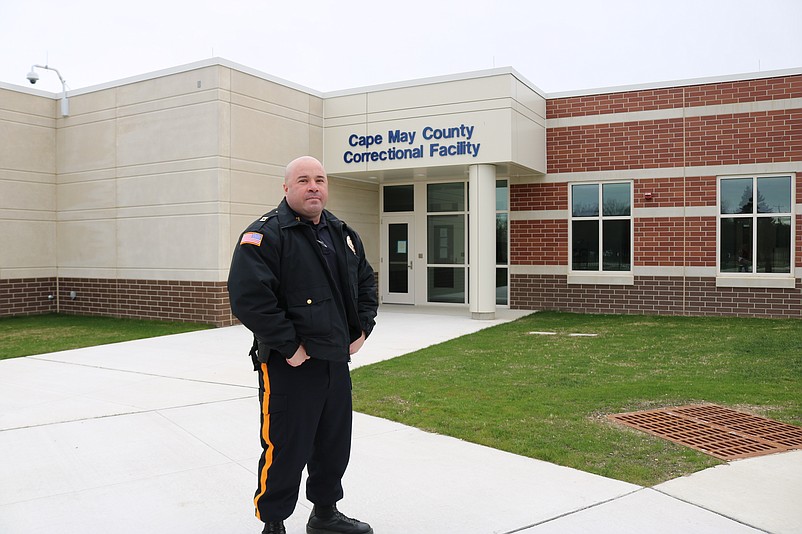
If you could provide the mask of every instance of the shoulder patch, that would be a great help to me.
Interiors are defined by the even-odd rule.
[[[239,245],[248,244],[254,245],[256,246],[260,246],[263,238],[263,234],[256,232],[247,232],[243,234]]]

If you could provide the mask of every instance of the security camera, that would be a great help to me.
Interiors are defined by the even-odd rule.
[[[33,70],[31,70],[27,75],[27,79],[31,84],[35,84],[39,79],[39,75]]]

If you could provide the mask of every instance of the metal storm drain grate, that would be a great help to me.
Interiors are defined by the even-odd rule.
[[[609,415],[609,419],[682,445],[690,447],[712,456],[726,461],[780,452],[795,449],[802,449],[802,428],[718,406],[709,404],[666,408],[655,410]]]

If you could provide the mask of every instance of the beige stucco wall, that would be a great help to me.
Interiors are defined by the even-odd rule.
[[[223,248],[227,270],[233,248],[240,233],[255,219],[276,206],[284,196],[282,185],[285,164],[296,157],[307,154],[322,158],[322,98],[235,70],[229,69],[231,90],[230,119],[230,179],[228,192],[230,204],[230,228]]]
[[[227,140],[220,119],[227,95],[223,69],[213,66],[71,96],[71,115],[62,122],[57,141],[58,257],[60,277],[192,280],[217,281],[223,276],[219,243],[228,219],[220,199],[227,176],[222,164],[227,154]]]
[[[0,278],[59,276],[63,277],[225,281],[236,236],[253,220],[283,199],[283,167],[293,158],[306,153],[323,158],[323,98],[221,65],[208,66],[70,95],[70,117],[56,119],[58,100],[4,89],[0,106],[0,241]],[[332,195],[340,216],[370,235],[378,235],[377,186],[332,184]]]
[[[348,180],[332,177],[330,181],[329,200],[327,208],[359,233],[364,245],[367,258],[375,271],[379,272],[379,249],[380,245],[379,226],[379,188],[377,184]]]
[[[327,165],[323,155],[324,98],[232,69],[230,73],[231,77],[230,225],[228,244],[223,246],[227,270],[230,256],[240,234],[251,222],[277,205],[284,196],[282,185],[285,165],[297,156],[311,155],[320,159]],[[378,210],[378,185],[334,178],[330,181],[330,199],[327,208],[358,230],[365,241],[369,260],[374,266],[378,258],[379,215]]]
[[[0,279],[48,277],[55,276],[57,263],[55,251],[56,237],[56,121],[57,103],[51,98],[0,88]]]

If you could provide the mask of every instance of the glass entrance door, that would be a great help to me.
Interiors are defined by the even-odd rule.
[[[382,299],[385,303],[408,304],[414,304],[413,247],[412,243],[414,232],[414,226],[411,216],[387,216],[383,219],[382,228],[384,248],[381,260],[382,269],[379,276],[382,281]]]

